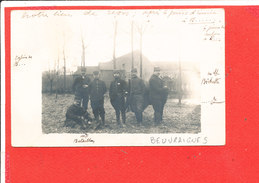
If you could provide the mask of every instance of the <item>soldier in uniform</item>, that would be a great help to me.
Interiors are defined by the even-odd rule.
[[[131,72],[131,78],[129,82],[129,93],[130,97],[129,101],[131,109],[135,114],[138,124],[141,124],[143,116],[142,115],[144,108],[144,100],[145,86],[144,81],[137,76],[137,70],[135,67]]]
[[[73,89],[75,92],[75,98],[79,98],[82,104],[83,109],[87,111],[89,99],[89,88],[90,78],[85,76],[85,72],[83,69],[81,76],[76,78],[73,84]]]
[[[120,118],[120,114],[121,112],[122,120],[122,121],[125,125],[126,120],[126,116],[125,112],[126,108],[125,103],[125,97],[127,94],[127,85],[125,81],[120,78],[120,72],[118,71],[114,71],[113,77],[114,75],[114,81],[111,82],[109,91],[110,101],[112,105],[115,110],[116,114],[116,120],[118,125],[121,125]]]
[[[101,117],[101,121],[100,125],[103,126],[105,125],[105,118],[104,101],[104,95],[106,92],[106,87],[105,82],[99,79],[100,75],[99,76],[99,71],[95,71],[93,72],[94,80],[90,83],[89,88],[91,105],[95,119],[98,123],[99,121],[99,116]]]
[[[75,99],[78,98],[76,99],[81,100],[81,89],[83,81],[82,77],[80,76],[78,77],[76,77],[73,83],[73,84],[72,88],[75,95]]]
[[[85,77],[85,73],[83,73],[82,78],[83,78],[82,91],[82,108],[83,106],[84,110],[87,110],[88,109],[89,95],[89,90],[90,78],[86,76]]]
[[[80,98],[75,98],[74,104],[73,104],[67,109],[66,116],[65,126],[74,128],[77,124],[78,125],[83,129],[84,129],[88,126],[89,122],[91,119],[87,111],[85,110],[80,106],[81,102]]]
[[[150,95],[150,101],[153,107],[154,111],[154,117],[155,125],[161,124],[162,120],[164,106],[166,102],[167,94],[168,90],[167,86],[164,86],[163,83],[162,79],[159,77],[160,73],[160,69],[159,67],[155,67],[154,70],[154,72],[149,81]]]

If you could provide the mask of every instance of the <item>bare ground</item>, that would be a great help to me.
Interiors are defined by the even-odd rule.
[[[90,128],[86,130],[83,130],[78,127],[74,128],[64,127],[65,115],[67,109],[73,102],[74,96],[70,94],[58,95],[57,100],[55,96],[56,95],[42,94],[42,127],[43,133],[107,133],[111,133],[115,134],[120,133],[199,133],[201,130],[200,116],[201,112],[201,105],[190,104],[187,99],[183,101],[181,106],[178,105],[178,101],[174,99],[168,99],[164,109],[163,123],[158,126],[154,126],[153,117],[153,110],[152,106],[148,106],[143,114],[143,125],[138,127],[134,114],[131,112],[127,112],[126,117],[126,125],[123,125],[123,127],[117,127],[116,121],[115,112],[110,103],[108,96],[105,96],[105,104],[104,104],[106,115],[105,113],[106,122],[109,126],[109,128],[98,130],[94,130],[94,128]],[[92,117],[92,113],[89,102],[89,111]]]

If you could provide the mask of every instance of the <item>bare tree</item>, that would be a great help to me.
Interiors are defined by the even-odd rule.
[[[183,94],[181,93],[183,93],[182,88],[182,72],[181,65],[181,61],[179,58],[179,75],[178,78],[179,82],[178,86],[179,84],[178,89],[179,90],[178,93],[179,91],[178,98],[178,104],[181,105],[182,97]]]
[[[132,62],[131,66],[133,70],[134,66],[134,61],[133,48],[134,50],[133,46],[134,42],[133,43],[134,33],[133,24],[134,26],[133,21],[132,19],[131,24],[131,42],[132,56]]]
[[[135,23],[135,25],[139,34],[140,38],[139,36],[140,42],[140,77],[141,79],[143,74],[142,73],[143,68],[142,64],[143,64],[142,58],[142,54],[143,40],[143,35],[146,30],[147,26],[148,25],[144,22],[142,22],[138,24]]]
[[[87,47],[85,44],[83,36],[81,36],[82,46],[82,56],[81,65],[81,69],[86,67],[84,66],[86,65],[85,62],[85,51]]]
[[[64,79],[63,92],[67,91],[66,90],[66,58],[64,48],[63,46],[63,55],[64,65],[63,70],[64,68]]]
[[[58,79],[56,79],[57,77],[56,78],[57,70],[56,65],[56,61],[55,59],[54,64],[52,69],[51,70],[49,66],[49,69],[46,73],[47,78],[49,82],[50,90],[50,94],[54,93],[53,92],[53,89],[54,81]]]
[[[81,63],[81,72],[83,68],[86,68],[86,49],[88,48],[92,41],[93,37],[90,36],[84,33],[86,33],[89,31],[86,29],[81,27],[80,30],[81,28],[81,42],[82,48]]]
[[[181,40],[182,35],[180,31],[178,36],[179,38],[178,42],[179,46],[178,44],[178,50],[179,48],[178,52],[179,56],[178,54],[179,69],[178,84],[178,104],[181,105],[183,95],[182,82],[182,72],[181,57],[181,42],[182,38]]]
[[[49,81],[50,85],[50,94],[52,94],[53,90],[53,83],[55,76],[55,71],[54,70],[50,70],[50,68],[47,72],[47,77]]]
[[[117,21],[115,17],[114,24],[114,37],[113,52],[113,69],[116,69],[116,45],[117,31]]]
[[[57,62],[56,73],[56,82],[57,80],[56,87],[56,100],[58,97],[59,83],[58,84],[59,76],[59,54],[58,56]]]

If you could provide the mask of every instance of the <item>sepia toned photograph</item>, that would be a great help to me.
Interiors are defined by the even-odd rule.
[[[85,10],[38,10],[26,11],[21,10],[12,12],[12,45],[14,78],[25,74],[31,89],[29,100],[38,101],[33,110],[38,114],[33,125],[37,125],[37,132],[45,136],[63,134],[85,134],[85,137],[94,134],[99,138],[101,134],[113,135],[117,134],[124,135],[145,134],[171,134],[198,135],[203,133],[202,126],[206,126],[202,105],[212,106],[224,104],[224,55],[224,11],[220,9],[167,9],[133,10],[101,10],[87,9]],[[219,89],[219,97],[212,94]]]
[[[51,40],[55,46],[56,53],[47,61],[45,69],[42,74],[42,127],[43,133],[80,133],[84,132],[113,133],[200,133],[200,69],[199,60],[186,53],[191,52],[182,44],[187,44],[187,39],[180,32],[180,27],[170,18],[161,22],[161,18],[158,18],[156,14],[145,15],[144,11],[110,11],[106,12],[92,11],[85,11],[81,19],[77,18],[78,24],[73,23],[68,20],[73,18],[62,18],[67,27],[62,26],[52,32],[57,35],[58,42]],[[134,16],[141,16],[137,20]],[[197,37],[197,33],[191,36]],[[104,14],[105,18],[100,15]]]

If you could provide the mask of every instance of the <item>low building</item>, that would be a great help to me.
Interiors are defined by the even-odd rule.
[[[132,53],[129,53],[120,57],[116,58],[116,69],[125,71],[125,78],[128,79],[130,78],[130,74],[131,72],[132,66],[138,70],[138,74],[140,77],[140,52],[138,51],[134,51],[132,55]],[[142,56],[142,78],[146,81],[148,81],[153,72],[153,66],[151,62],[143,55]],[[113,64],[113,60],[110,60],[112,61],[99,63],[99,69],[102,70],[113,70],[114,65]]]

